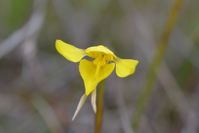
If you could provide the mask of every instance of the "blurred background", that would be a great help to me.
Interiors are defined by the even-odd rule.
[[[78,64],[69,62],[59,55],[54,46],[56,39],[60,39],[77,47],[82,48],[86,48],[93,45],[103,44],[111,49],[121,58],[130,58],[139,60],[140,62],[134,75],[127,78],[121,79],[116,76],[115,72],[106,80],[105,99],[105,105],[103,129],[103,133],[134,133],[133,123],[135,116],[136,107],[139,106],[138,99],[145,99],[141,96],[147,81],[151,79],[147,74],[153,61],[153,59],[159,49],[159,42],[165,30],[165,26],[169,15],[175,2],[174,0],[107,0],[0,0],[0,133],[94,133],[94,120],[95,116],[90,103],[90,99],[88,99],[85,105],[73,123],[71,119],[78,103],[79,99],[84,92],[83,82],[78,71]],[[185,0],[179,12],[175,26],[170,31],[165,54],[161,65],[157,69],[157,79],[153,83],[152,90],[149,94],[145,108],[143,110],[142,115],[137,132],[142,133],[199,133],[199,36],[199,19],[198,15],[199,9],[199,0]]]

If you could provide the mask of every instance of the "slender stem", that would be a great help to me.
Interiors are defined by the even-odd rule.
[[[95,133],[101,133],[103,120],[104,103],[104,99],[103,101],[104,97],[104,80],[100,82],[99,87],[97,91],[98,91],[97,94],[97,109],[95,123]]]
[[[138,98],[136,105],[136,111],[134,115],[133,122],[134,131],[135,130],[137,130],[139,126],[140,121],[146,105],[153,91],[155,80],[156,82],[156,73],[158,70],[164,57],[166,50],[168,46],[168,41],[172,31],[176,23],[177,17],[182,6],[183,0],[175,0],[175,2],[171,10],[169,15],[162,35],[159,42],[158,43],[158,47],[151,64],[149,67],[149,68],[146,79],[147,79],[144,86],[143,90]]]

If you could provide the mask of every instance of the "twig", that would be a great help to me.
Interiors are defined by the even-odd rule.
[[[184,121],[184,127],[183,127],[181,132],[188,132],[195,133],[197,132],[198,122],[198,116],[196,112],[191,105],[190,101],[185,97],[181,90],[182,90],[177,83],[177,82],[165,63],[163,63],[160,67],[160,73],[158,73],[158,78],[164,87],[165,91],[169,97],[169,98],[174,105],[175,105],[178,112],[179,112],[181,117]],[[135,19],[137,22],[138,33],[139,31],[145,39],[146,37],[149,45],[150,44],[149,46],[155,49],[155,47],[151,44],[154,44],[154,41],[149,38],[153,38],[152,32],[145,24],[148,22],[144,23],[141,23],[146,21],[140,16],[138,15],[134,16],[136,17]],[[138,43],[138,45],[142,51],[143,54],[145,54],[147,60],[149,61],[151,60],[151,56],[153,52],[153,49],[149,50],[144,47],[141,47],[140,43],[143,44],[144,44],[143,39],[141,43],[139,39],[138,39],[136,43]],[[188,57],[191,53],[191,48],[188,49],[190,50],[185,53],[187,55],[183,55],[182,54],[183,58],[188,58]],[[193,47],[193,43],[190,43],[192,42],[186,40],[187,44],[188,42],[189,47]],[[186,37],[182,34],[179,35],[184,36],[180,38],[186,39],[184,38]],[[142,27],[146,26],[145,27],[145,28]],[[135,38],[134,41],[136,41]],[[177,32],[178,33],[181,31]]]
[[[34,12],[32,16],[29,24],[27,27],[26,31],[25,31],[27,35],[25,37],[23,41],[21,49],[22,49],[23,65],[23,73],[22,73],[25,79],[30,75],[31,81],[31,82],[33,81],[35,88],[42,88],[42,84],[44,83],[44,79],[45,79],[42,74],[43,74],[41,68],[38,63],[36,59],[37,51],[37,40],[43,24],[45,19],[47,4],[47,0],[34,0]]]
[[[175,105],[177,110],[180,114],[181,118],[185,121],[184,125],[185,125],[183,129],[182,128],[182,132],[191,132],[195,133],[197,132],[198,122],[198,116],[196,112],[191,105],[189,101],[184,95],[181,90],[182,90],[177,83],[177,82],[166,64],[167,63],[162,63],[161,67],[160,65],[160,70],[158,74],[158,78],[164,87],[165,91],[169,97],[170,101]],[[151,59],[151,54],[154,52],[146,49],[147,48],[141,47],[139,48],[141,49],[143,54],[145,54],[147,60],[150,61]],[[142,35],[147,36],[149,35],[146,35],[147,31],[145,31],[146,29],[144,31],[141,31],[141,29],[139,29],[139,32],[145,33]],[[186,53],[188,55],[184,55],[184,58],[188,57],[189,54],[190,56],[191,51],[190,51]],[[140,24],[139,21],[144,21],[143,19],[139,20],[138,17],[136,20],[139,22],[136,22]],[[150,46],[153,47],[152,44],[152,42],[149,42]],[[192,45],[189,47],[193,47],[193,44],[189,44]],[[137,45],[140,46],[142,45]],[[141,24],[140,26],[142,26]],[[139,43],[138,41],[137,43]]]
[[[32,15],[28,22],[22,27],[16,31],[5,40],[4,41],[0,43],[0,59],[7,55],[8,54],[24,41],[25,39],[30,37],[33,36],[37,35],[40,30],[44,20],[46,5],[47,0],[35,0],[34,3],[34,10]]]
[[[178,14],[183,4],[183,0],[176,0],[174,5],[172,8],[170,13],[168,17],[168,20],[165,27],[159,43],[158,44],[158,52],[157,50],[152,61],[152,63],[149,68],[146,79],[147,79],[144,87],[143,91],[138,98],[138,100],[136,106],[136,111],[134,117],[133,123],[133,127],[136,129],[138,129],[141,118],[148,100],[153,90],[154,85],[156,78],[156,73],[161,64],[163,58],[166,51],[168,45],[168,41],[171,33],[172,32],[175,25]]]
[[[62,133],[63,131],[62,126],[61,128],[61,124],[59,120],[56,115],[56,114],[53,109],[47,102],[44,98],[38,95],[35,95],[32,100],[33,105],[40,115],[45,122],[52,133]]]
[[[172,102],[177,108],[178,112],[181,113],[182,119],[183,117],[185,122],[184,125],[185,125],[182,130],[181,133],[197,133],[198,123],[198,116],[194,109],[193,108],[190,104],[190,102],[186,99],[184,95],[180,90],[180,88],[176,82],[174,78],[169,70],[164,63],[160,68],[160,72],[158,74],[158,78],[160,81],[164,86],[166,92]]]

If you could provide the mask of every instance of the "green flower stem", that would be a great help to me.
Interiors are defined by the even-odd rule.
[[[183,4],[183,0],[175,0],[175,2],[173,6],[170,11],[164,30],[159,42],[158,43],[158,47],[151,64],[149,67],[148,74],[147,72],[146,78],[146,82],[144,86],[143,90],[138,98],[136,105],[136,109],[133,120],[133,124],[134,130],[137,130],[139,127],[139,125],[142,115],[144,112],[147,102],[149,99],[153,91],[155,80],[156,82],[156,73],[158,70],[164,57],[166,50],[168,46],[168,41],[172,31],[176,23],[177,17],[181,8]]]
[[[95,123],[95,133],[101,133],[103,120],[104,103],[104,83],[105,81],[104,80],[100,82],[99,87],[97,91],[98,91],[97,94],[97,109]]]

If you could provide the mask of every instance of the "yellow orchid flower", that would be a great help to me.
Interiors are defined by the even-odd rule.
[[[134,73],[136,67],[138,63],[138,60],[128,59],[122,59],[118,57],[110,50],[104,46],[103,45],[93,46],[86,49],[80,49],[73,46],[60,40],[56,40],[56,41],[55,45],[58,52],[67,59],[72,62],[80,62],[79,65],[79,71],[82,78],[84,82],[85,89],[85,93],[80,99],[80,101],[74,114],[73,119],[74,120],[79,111],[82,107],[86,100],[89,95],[91,94],[91,103],[94,111],[96,112],[96,88],[99,83],[106,78],[113,72],[114,68],[116,68],[116,72],[117,76],[122,77],[126,77]],[[90,60],[86,59],[83,58],[87,56],[91,58]]]

